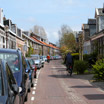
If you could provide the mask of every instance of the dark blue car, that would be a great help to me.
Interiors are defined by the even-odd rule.
[[[20,103],[19,96],[19,88],[16,83],[15,79],[9,66],[7,63],[1,60],[0,61],[0,104],[21,104],[23,103]]]
[[[16,80],[18,87],[21,87],[22,88],[20,92],[20,98],[21,104],[25,103],[23,102],[26,101],[27,101],[28,91],[28,86],[27,88],[28,84],[27,79],[28,79],[28,75],[25,71],[27,66],[26,65],[25,59],[21,51],[20,50],[8,49],[0,49],[0,59],[2,59],[8,62],[8,66],[9,65],[12,72]]]
[[[34,74],[34,69],[33,71],[32,67],[29,62],[27,58],[25,59],[26,61],[27,67],[26,68],[26,72],[29,72],[29,82],[28,80],[30,87],[29,85],[28,92],[30,92],[31,88],[32,86],[33,88],[33,84]]]

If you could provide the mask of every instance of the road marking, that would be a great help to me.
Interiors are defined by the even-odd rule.
[[[37,87],[32,88],[35,90],[36,88]]]
[[[32,94],[35,94],[35,91],[33,91]]]
[[[34,82],[37,83],[37,81]]]
[[[38,84],[34,84],[35,88],[37,85]]]
[[[32,102],[35,98],[33,97],[31,97]]]

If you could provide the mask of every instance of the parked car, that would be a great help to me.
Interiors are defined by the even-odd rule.
[[[61,56],[57,55],[54,57],[56,57],[56,61],[57,60],[61,59]]]
[[[42,66],[42,63],[40,57],[40,55],[31,55],[31,56],[34,60],[36,66],[39,70]]]
[[[5,62],[1,60],[0,61],[0,104],[21,104],[23,103],[20,103],[19,98],[19,88],[14,77],[10,68],[8,64]]]
[[[28,75],[25,71],[27,66],[26,65],[25,59],[21,51],[20,50],[8,49],[0,49],[0,59],[2,59],[8,62],[8,66],[9,65],[12,72],[16,80],[16,82],[19,88],[20,86],[22,89],[19,95],[20,95],[20,103],[23,104],[25,100],[26,101],[27,101],[28,95],[28,79],[29,79]]]
[[[28,88],[28,92],[32,91],[31,90],[31,87],[33,87],[33,83],[34,75],[32,68],[27,58],[24,60],[26,60],[27,68],[26,66],[26,71],[29,75]]]
[[[34,78],[36,78],[37,74],[37,68],[33,59],[34,58],[28,58],[28,60],[31,66],[33,71],[34,71]]]
[[[41,61],[42,65],[43,68],[44,66],[45,61],[43,57],[44,56],[40,56]]]
[[[45,56],[43,56],[43,58],[46,62],[47,61],[47,57]]]

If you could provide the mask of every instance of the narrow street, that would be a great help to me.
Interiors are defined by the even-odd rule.
[[[86,74],[85,77],[81,78],[76,75],[74,75],[71,77],[69,76],[65,70],[65,66],[63,65],[62,64],[61,60],[54,60],[49,63],[45,63],[45,67],[40,70],[38,70],[38,73],[39,75],[37,79],[34,79],[34,86],[31,90],[31,91],[28,95],[28,101],[24,104],[104,104],[104,91],[103,91],[95,86],[94,86],[87,80],[86,79]]]

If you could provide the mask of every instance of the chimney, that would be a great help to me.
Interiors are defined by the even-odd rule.
[[[3,21],[7,20],[6,19],[5,15],[4,14]]]
[[[0,8],[0,23],[3,24],[3,10],[4,9]]]
[[[102,11],[104,14],[104,2],[103,5],[103,11]]]

